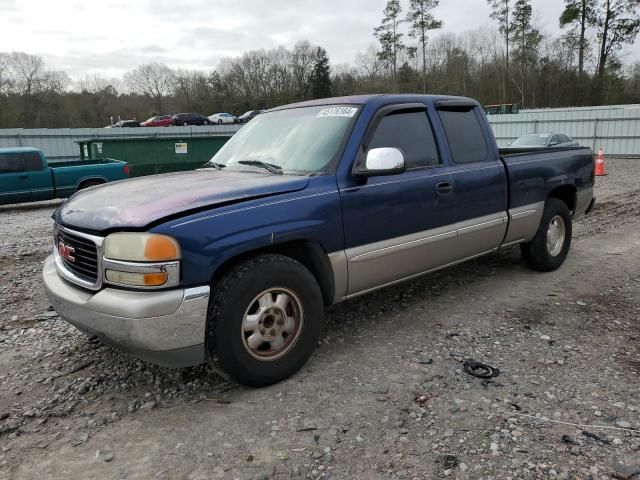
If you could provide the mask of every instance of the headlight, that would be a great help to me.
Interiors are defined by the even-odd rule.
[[[114,233],[106,237],[103,246],[103,253],[105,258],[116,260],[146,262],[153,262],[177,260],[181,259],[181,254],[179,245],[176,240],[171,237],[165,235],[145,233]]]
[[[142,288],[167,288],[179,285],[180,281],[180,262],[181,254],[180,247],[176,240],[171,237],[165,235],[146,233],[134,233],[124,232],[108,235],[103,244],[103,265],[106,282],[115,285]]]

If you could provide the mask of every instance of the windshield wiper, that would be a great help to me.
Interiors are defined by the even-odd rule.
[[[242,160],[237,162],[238,164],[252,166],[262,168],[270,172],[276,174],[281,175],[283,174],[282,169],[280,166],[258,160]]]
[[[221,170],[225,168],[227,166],[226,165],[214,162],[208,162],[202,166],[204,167],[202,168],[214,168],[217,170]]]

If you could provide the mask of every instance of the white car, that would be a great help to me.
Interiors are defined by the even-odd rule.
[[[231,114],[227,113],[217,113],[208,117],[209,122],[213,124],[233,124],[237,123],[237,117]]]

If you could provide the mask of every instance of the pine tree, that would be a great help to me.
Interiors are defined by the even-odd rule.
[[[442,26],[442,21],[436,19],[431,12],[439,3],[439,0],[410,0],[410,8],[407,16],[407,20],[410,24],[409,36],[418,40],[422,53],[422,69],[423,93],[427,92],[426,79],[426,47],[428,38],[427,35],[428,31],[441,28]]]
[[[511,0],[487,0],[489,5],[492,9],[491,18],[497,21],[499,25],[499,31],[502,35],[505,41],[506,48],[505,63],[506,64],[504,77],[503,96],[506,100],[508,96],[508,87],[510,80],[510,73],[509,68],[510,58],[510,54],[509,50],[510,46],[510,39],[511,35],[510,30],[510,26]]]
[[[578,70],[579,78],[582,79],[584,74],[584,59],[588,44],[586,36],[586,32],[589,27],[595,26],[596,22],[596,0],[565,0],[565,8],[560,17],[559,22],[562,29],[570,25],[573,31],[569,34],[577,37],[578,53]]]
[[[536,60],[536,55],[541,38],[539,31],[532,26],[532,8],[529,0],[516,0],[513,11],[513,18],[510,30],[512,36],[513,54],[513,58],[517,61],[520,68],[520,85],[515,82],[520,92],[522,106],[525,106],[526,95],[525,81],[528,69]]]
[[[399,0],[389,0],[383,12],[382,24],[374,29],[374,34],[379,41],[381,46],[381,50],[378,54],[379,58],[387,64],[392,73],[393,91],[397,92],[397,64],[398,52],[405,48],[402,42],[403,34],[398,32],[398,28],[401,22],[400,17],[402,9]]]
[[[313,98],[325,98],[331,96],[332,84],[330,73],[329,59],[326,51],[323,47],[318,47],[316,53],[316,57],[311,77],[311,90]]]

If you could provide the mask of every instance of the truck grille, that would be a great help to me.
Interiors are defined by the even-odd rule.
[[[92,283],[96,283],[98,278],[98,253],[96,244],[90,240],[59,229],[57,233],[57,238],[55,238],[57,248],[61,241],[64,245],[73,249],[73,261],[61,255],[61,259],[66,268],[82,279]]]

